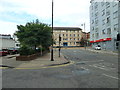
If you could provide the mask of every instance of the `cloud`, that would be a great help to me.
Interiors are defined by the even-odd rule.
[[[1,22],[0,22],[3,26],[2,25],[2,29],[6,30],[6,31],[11,31],[16,29],[16,26],[13,25],[20,24],[24,24],[29,21],[32,21],[36,19],[39,19],[41,22],[51,24],[52,12],[52,0],[1,0],[0,3],[0,18]],[[89,32],[89,10],[90,0],[54,0],[54,25],[57,26],[76,26],[80,27],[81,24],[85,22],[86,24],[86,28]],[[5,26],[6,25],[10,28],[5,27]],[[4,23],[5,25],[3,25]],[[3,32],[5,33],[5,31]]]

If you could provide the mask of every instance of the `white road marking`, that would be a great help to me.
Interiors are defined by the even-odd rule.
[[[86,67],[80,67],[83,69],[88,71],[89,69],[84,68]]]
[[[78,62],[76,63],[80,63],[91,62],[100,62],[105,60],[100,60],[98,61],[84,61]]]
[[[111,78],[118,79],[119,79],[119,78],[112,76],[105,74],[101,74],[103,75]]]
[[[101,69],[107,71],[108,71],[110,70],[102,67],[99,67],[95,65],[89,65],[89,66]]]

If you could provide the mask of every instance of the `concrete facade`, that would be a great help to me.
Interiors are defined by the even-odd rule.
[[[92,47],[95,47],[96,45],[100,45],[102,49],[107,50],[113,51],[117,51],[118,49],[118,45],[117,47],[118,43],[117,39],[118,29],[118,1],[116,0],[91,0],[90,11],[90,42],[92,43]]]
[[[82,31],[80,28],[74,27],[54,27],[53,29],[53,33],[55,42],[54,46],[59,46],[59,37],[61,37],[60,46],[80,46],[80,44],[76,43],[80,41],[83,36]]]

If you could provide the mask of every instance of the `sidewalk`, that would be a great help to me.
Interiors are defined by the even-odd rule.
[[[35,69],[33,68],[39,68],[43,67],[52,66],[60,65],[69,63],[69,61],[65,59],[63,55],[61,54],[60,58],[59,55],[58,51],[54,51],[54,56],[53,54],[54,61],[51,61],[51,53],[48,53],[43,56],[39,57],[36,59],[29,61],[18,61],[14,60],[17,59],[13,56],[15,55],[11,55],[11,56],[10,55],[6,57],[12,57],[14,58],[11,58],[11,62],[14,61],[12,62],[14,63],[9,63],[9,66],[16,68],[28,68],[33,69],[31,68]],[[5,63],[4,64],[5,66]]]
[[[118,54],[117,50],[116,52],[104,50],[96,50],[92,48],[88,47],[89,48],[84,49],[86,48],[81,48],[82,50],[86,50],[98,53],[104,53],[114,55],[118,55]]]

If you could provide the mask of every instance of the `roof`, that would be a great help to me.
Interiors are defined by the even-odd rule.
[[[53,30],[83,30],[81,28],[77,27],[53,27]]]

